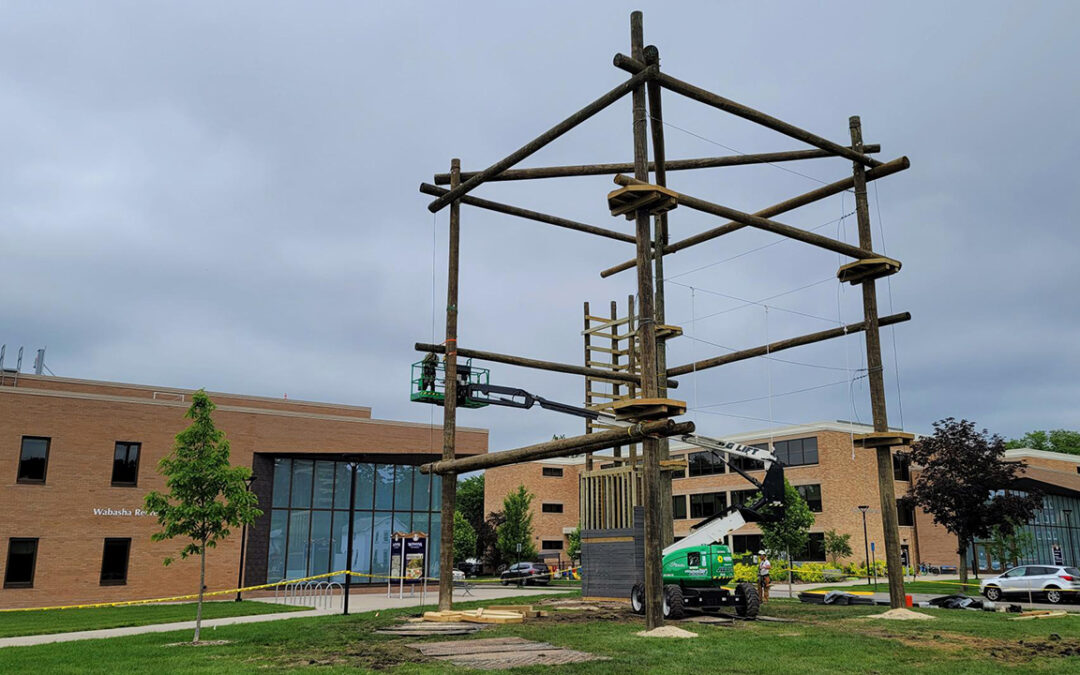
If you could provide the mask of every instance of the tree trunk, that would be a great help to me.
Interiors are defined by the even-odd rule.
[[[959,570],[960,579],[961,583],[967,583],[967,561],[966,557],[967,551],[967,541],[962,537],[958,537]]]
[[[202,613],[205,585],[206,561],[206,540],[203,538],[201,549],[201,561],[200,584],[198,596],[196,623],[194,638],[193,642],[198,643],[200,639]]]

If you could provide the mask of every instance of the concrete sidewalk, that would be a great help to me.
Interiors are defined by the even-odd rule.
[[[117,637],[184,630],[194,631],[195,621],[178,622],[72,632],[0,638],[0,648]],[[203,634],[207,639],[212,639],[214,627],[255,623],[342,613],[343,596],[335,596],[328,607],[301,611],[209,619],[202,622]],[[537,596],[566,592],[574,589],[563,587],[539,588],[532,587],[522,588],[483,584],[471,587],[468,594],[462,589],[454,589],[454,602],[483,601],[494,601],[510,597]],[[418,590],[413,597],[406,596],[399,599],[396,594],[389,598],[383,593],[351,594],[350,599],[350,614],[381,610],[414,607],[421,607],[421,595]],[[424,598],[423,606],[435,610],[438,600],[437,589],[431,589]],[[275,604],[275,598],[258,598],[253,600]]]

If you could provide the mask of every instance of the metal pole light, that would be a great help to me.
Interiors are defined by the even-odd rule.
[[[1071,517],[1072,509],[1063,509],[1066,519],[1069,542],[1069,560],[1074,566],[1077,565],[1077,560],[1075,556],[1075,550],[1073,541],[1073,537],[1071,525]]]
[[[869,551],[869,547],[866,518],[866,514],[869,509],[869,505],[861,505],[857,507],[862,515],[864,534],[864,562],[867,572],[867,582],[870,583]]]
[[[242,592],[238,589],[243,589],[244,581],[245,553],[247,524],[245,523],[242,528],[241,548],[240,548],[237,591],[235,601],[239,603],[242,599]],[[250,492],[252,488],[252,483],[257,479],[254,474],[245,480],[245,485],[246,491]]]

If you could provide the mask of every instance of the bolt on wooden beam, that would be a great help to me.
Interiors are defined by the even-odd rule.
[[[676,171],[735,166],[776,163],[814,159],[836,157],[835,153],[819,149],[746,154],[666,161],[665,166],[666,171]],[[631,172],[635,169],[633,163],[600,163],[594,164],[509,169],[487,179],[487,182],[509,181],[618,174]],[[450,173],[440,173],[433,176],[435,185],[445,185],[450,183]],[[863,153],[871,154],[881,152],[881,146],[877,144],[866,144]],[[479,171],[461,173],[462,180],[466,180],[480,173]],[[649,162],[649,171],[656,171],[655,162]]]
[[[867,328],[864,321],[836,328],[774,342],[770,344],[738,351],[728,354],[668,369],[667,374],[670,377],[687,374],[751,358],[770,355],[776,352],[863,331]],[[878,326],[886,326],[911,320],[910,313],[904,312],[879,318]]]
[[[465,196],[457,200],[465,204],[505,214],[600,236],[628,243],[636,243],[635,236],[543,213],[470,196]],[[450,191],[427,183],[422,183],[419,189],[421,193],[436,196],[442,196]]]
[[[774,130],[818,148],[831,152],[835,155],[845,157],[868,167],[880,166],[880,161],[802,129],[749,107],[657,71],[654,76],[661,86],[671,91]],[[618,53],[613,60],[614,66],[631,73],[640,74],[651,68],[641,61]]]
[[[630,427],[598,432],[569,438],[559,439],[515,449],[423,464],[420,468],[421,472],[443,475],[451,475],[512,464],[561,457],[565,457],[602,450],[632,442],[639,442],[647,439],[692,433],[695,427],[693,422],[675,422],[672,418],[636,424]]]
[[[556,362],[547,361],[505,354],[462,348],[455,350],[458,356],[502,363],[535,369],[601,378],[634,384],[638,384],[640,380],[639,376],[631,374]],[[416,343],[414,347],[416,351],[436,353],[440,354],[445,353],[445,345],[439,345],[423,343]],[[678,388],[678,381],[669,378],[666,385],[671,388]]]
[[[473,176],[448,192],[432,201],[428,206],[429,212],[438,212],[453,200],[463,196],[490,178],[511,167],[531,155],[628,94],[653,75],[654,69],[646,68],[611,90],[506,157]]]

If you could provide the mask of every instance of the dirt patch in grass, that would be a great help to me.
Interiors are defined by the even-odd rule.
[[[189,641],[172,643],[165,644],[164,647],[193,647],[218,646],[232,643],[232,640],[201,640],[198,642],[193,642]]]
[[[393,640],[364,640],[335,653],[324,652],[315,654],[288,654],[271,660],[274,664],[290,668],[320,666],[333,666],[382,670],[390,669],[403,664],[429,662],[430,659],[407,647],[405,639]]]
[[[1055,633],[1046,639],[1005,640],[979,637],[964,634],[944,632],[930,635],[901,635],[883,631],[859,631],[866,634],[898,641],[910,647],[934,650],[949,653],[954,653],[969,649],[986,654],[997,661],[1007,663],[1027,663],[1034,657],[1061,657],[1080,656],[1080,639],[1063,639]]]

